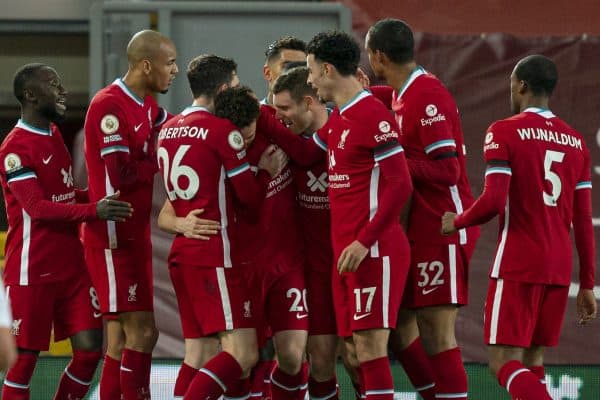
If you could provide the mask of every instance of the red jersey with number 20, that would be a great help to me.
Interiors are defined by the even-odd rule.
[[[199,217],[219,221],[221,225],[220,235],[212,236],[207,241],[187,238],[181,234],[175,237],[169,257],[169,264],[204,267],[222,267],[229,268],[238,262],[239,249],[234,242],[236,235],[232,200],[234,196],[246,207],[253,207],[260,203],[264,194],[248,163],[242,135],[232,123],[227,120],[216,117],[205,108],[197,106],[191,106],[178,115],[172,118],[164,125],[159,134],[157,156],[168,198],[172,204],[178,217],[185,217],[192,209],[205,209]]]
[[[591,190],[590,155],[582,136],[550,111],[537,108],[529,108],[510,118],[496,122],[489,127],[485,138],[484,153],[486,161],[500,160],[509,162],[506,166],[489,166],[485,174],[499,173],[511,176],[508,200],[504,212],[500,214],[500,229],[497,249],[491,272],[491,277],[533,283],[560,285],[569,285],[571,278],[572,254],[570,231],[573,213],[573,199],[576,190]]]

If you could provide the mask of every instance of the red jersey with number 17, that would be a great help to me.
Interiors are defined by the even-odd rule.
[[[485,138],[484,155],[488,164],[494,160],[508,161],[507,165],[488,167],[486,174],[497,173],[511,175],[508,200],[504,212],[500,214],[500,229],[496,253],[491,271],[491,277],[533,283],[560,285],[569,285],[571,280],[572,254],[570,231],[573,213],[574,194],[576,190],[591,190],[590,155],[582,136],[550,111],[537,108],[529,108],[510,118],[496,122],[489,127]]]
[[[236,233],[232,200],[234,196],[245,201],[248,197],[260,199],[264,196],[247,160],[242,135],[230,121],[216,117],[205,108],[197,106],[191,106],[165,123],[159,134],[157,156],[168,198],[172,204],[178,217],[185,217],[192,209],[204,209],[201,218],[219,221],[221,225],[220,235],[212,236],[207,241],[187,238],[182,235],[175,236],[169,257],[169,265],[179,265],[203,267],[221,267],[230,268],[239,261],[239,246],[236,246]]]

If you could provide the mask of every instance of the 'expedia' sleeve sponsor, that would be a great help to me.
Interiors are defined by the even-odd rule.
[[[483,148],[484,157],[487,163],[494,160],[510,161],[509,156],[510,155],[508,143],[506,139],[506,134],[504,125],[500,122],[496,122],[489,127],[485,136]]]
[[[424,151],[430,158],[434,158],[439,154],[457,151],[454,133],[454,124],[458,117],[456,106],[450,97],[445,91],[439,90],[423,92],[411,106],[413,112],[415,117],[415,127]]]

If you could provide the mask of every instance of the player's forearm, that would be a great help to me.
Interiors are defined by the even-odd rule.
[[[579,189],[575,191],[574,204],[573,227],[575,242],[578,254],[580,267],[579,271],[580,287],[584,289],[593,289],[595,281],[595,267],[594,263],[595,257],[595,250],[594,231],[592,221],[592,205],[591,190],[587,189]]]
[[[178,223],[179,218],[177,217],[173,208],[167,199],[160,212],[157,220],[157,224],[160,229],[165,232],[175,234],[182,233],[178,229]]]
[[[412,185],[411,181],[404,158],[401,154],[380,161],[380,169],[382,177],[385,181],[382,192],[379,198],[377,211],[371,220],[359,234],[357,240],[367,248],[373,245],[387,228],[392,224],[399,224],[403,207],[410,196],[412,192]]]
[[[128,153],[122,152],[117,152],[106,155],[104,158],[107,171],[111,184],[115,190],[125,190],[136,186],[148,184],[153,182],[153,177],[157,170],[157,162],[153,159],[149,159],[137,161],[131,159]]]
[[[292,161],[300,166],[305,167],[309,167],[322,160],[327,155],[311,140],[306,140],[292,132],[287,128],[271,114],[267,112],[261,112],[257,124],[257,131],[262,132],[285,151]]]
[[[16,199],[32,220],[47,221],[58,221],[83,222],[89,220],[97,219],[96,203],[74,204],[56,203],[45,199],[43,192],[36,179],[29,179],[16,182],[10,184],[10,188]]]
[[[460,176],[460,165],[456,156],[446,158],[434,159],[429,158],[425,159],[420,159],[408,158],[407,161],[411,177],[416,181],[435,183],[448,186],[452,186],[457,184]]]
[[[490,220],[504,210],[509,191],[510,183],[510,175],[499,173],[486,173],[484,189],[480,197],[475,201],[471,207],[456,217],[454,224],[455,228],[459,229],[482,224]]]

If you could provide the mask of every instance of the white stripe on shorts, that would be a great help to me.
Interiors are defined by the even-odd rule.
[[[221,300],[223,309],[223,315],[225,323],[225,330],[233,330],[233,319],[230,301],[224,268],[216,268],[219,291],[221,296]]]
[[[389,308],[390,286],[390,265],[389,256],[384,256],[382,259],[382,300],[383,322],[383,328],[389,328]]]
[[[117,312],[117,287],[116,282],[115,271],[111,249],[105,249],[105,256],[107,275],[108,279],[109,297],[109,312]]]
[[[503,287],[503,279],[497,279],[497,282],[494,297],[492,308],[492,312],[490,324],[490,333],[489,344],[496,344],[497,336],[497,331],[499,319],[499,315],[501,303]]]
[[[449,258],[450,280],[451,304],[458,304],[457,295],[457,282],[456,259],[456,244],[449,244]]]

